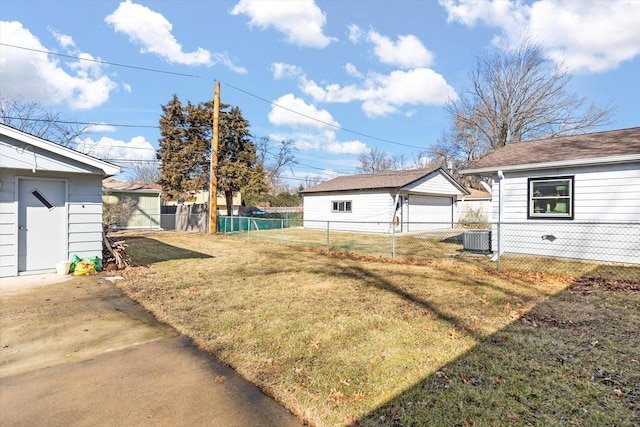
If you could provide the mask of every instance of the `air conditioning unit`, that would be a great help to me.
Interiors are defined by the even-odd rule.
[[[466,230],[463,234],[463,242],[464,250],[475,252],[484,252],[486,253],[491,251],[491,230]]]

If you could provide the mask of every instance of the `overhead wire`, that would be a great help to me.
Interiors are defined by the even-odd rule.
[[[381,138],[318,119],[314,117],[300,112],[276,103],[258,95],[230,83],[221,81],[214,78],[193,74],[175,72],[147,67],[136,66],[97,59],[87,58],[39,49],[31,48],[0,42],[0,46],[4,46],[40,53],[74,59],[80,61],[87,61],[95,63],[132,69],[140,71],[144,71],[177,76],[217,81],[235,90],[245,94],[268,104],[282,109],[305,118],[342,131],[381,142],[411,148],[423,149],[425,147],[403,143]],[[126,127],[139,127],[134,125],[130,125]],[[153,127],[151,126],[139,126],[140,127]]]

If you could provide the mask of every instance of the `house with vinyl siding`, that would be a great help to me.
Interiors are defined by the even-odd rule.
[[[395,171],[388,171],[371,174],[354,175],[338,177],[302,191],[304,227],[359,232],[382,233],[402,233],[435,229],[452,228],[457,221],[457,210],[454,205],[458,197],[470,193],[446,171],[442,168]]]
[[[640,264],[640,127],[531,141],[511,143],[472,163],[460,173],[486,177],[492,184],[492,205],[491,220],[493,224],[491,248],[501,253],[537,255],[575,259]]]
[[[110,204],[116,204],[125,200],[129,199],[133,201],[134,207],[133,213],[127,220],[126,224],[120,224],[118,228],[127,229],[160,229],[161,225],[161,199],[162,187],[158,184],[148,183],[126,182],[108,178],[103,180],[103,203]]]
[[[117,166],[2,124],[0,124],[0,277],[51,272],[56,271],[56,263],[70,259],[74,254],[82,257],[102,257],[102,178],[117,174],[121,169]]]

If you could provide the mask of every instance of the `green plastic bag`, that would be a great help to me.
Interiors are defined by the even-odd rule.
[[[74,255],[71,260],[69,271],[69,273],[73,273],[75,270],[77,263],[81,261],[81,259],[79,256],[75,255]]]
[[[101,264],[100,260],[98,256],[96,256],[89,258],[89,260],[94,263],[96,272],[100,272],[101,270]]]

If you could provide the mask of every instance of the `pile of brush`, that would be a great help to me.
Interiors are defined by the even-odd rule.
[[[133,265],[130,257],[126,253],[127,244],[122,240],[117,241],[107,236],[106,233],[103,233],[103,266],[105,270],[113,270],[115,269],[120,270]]]

